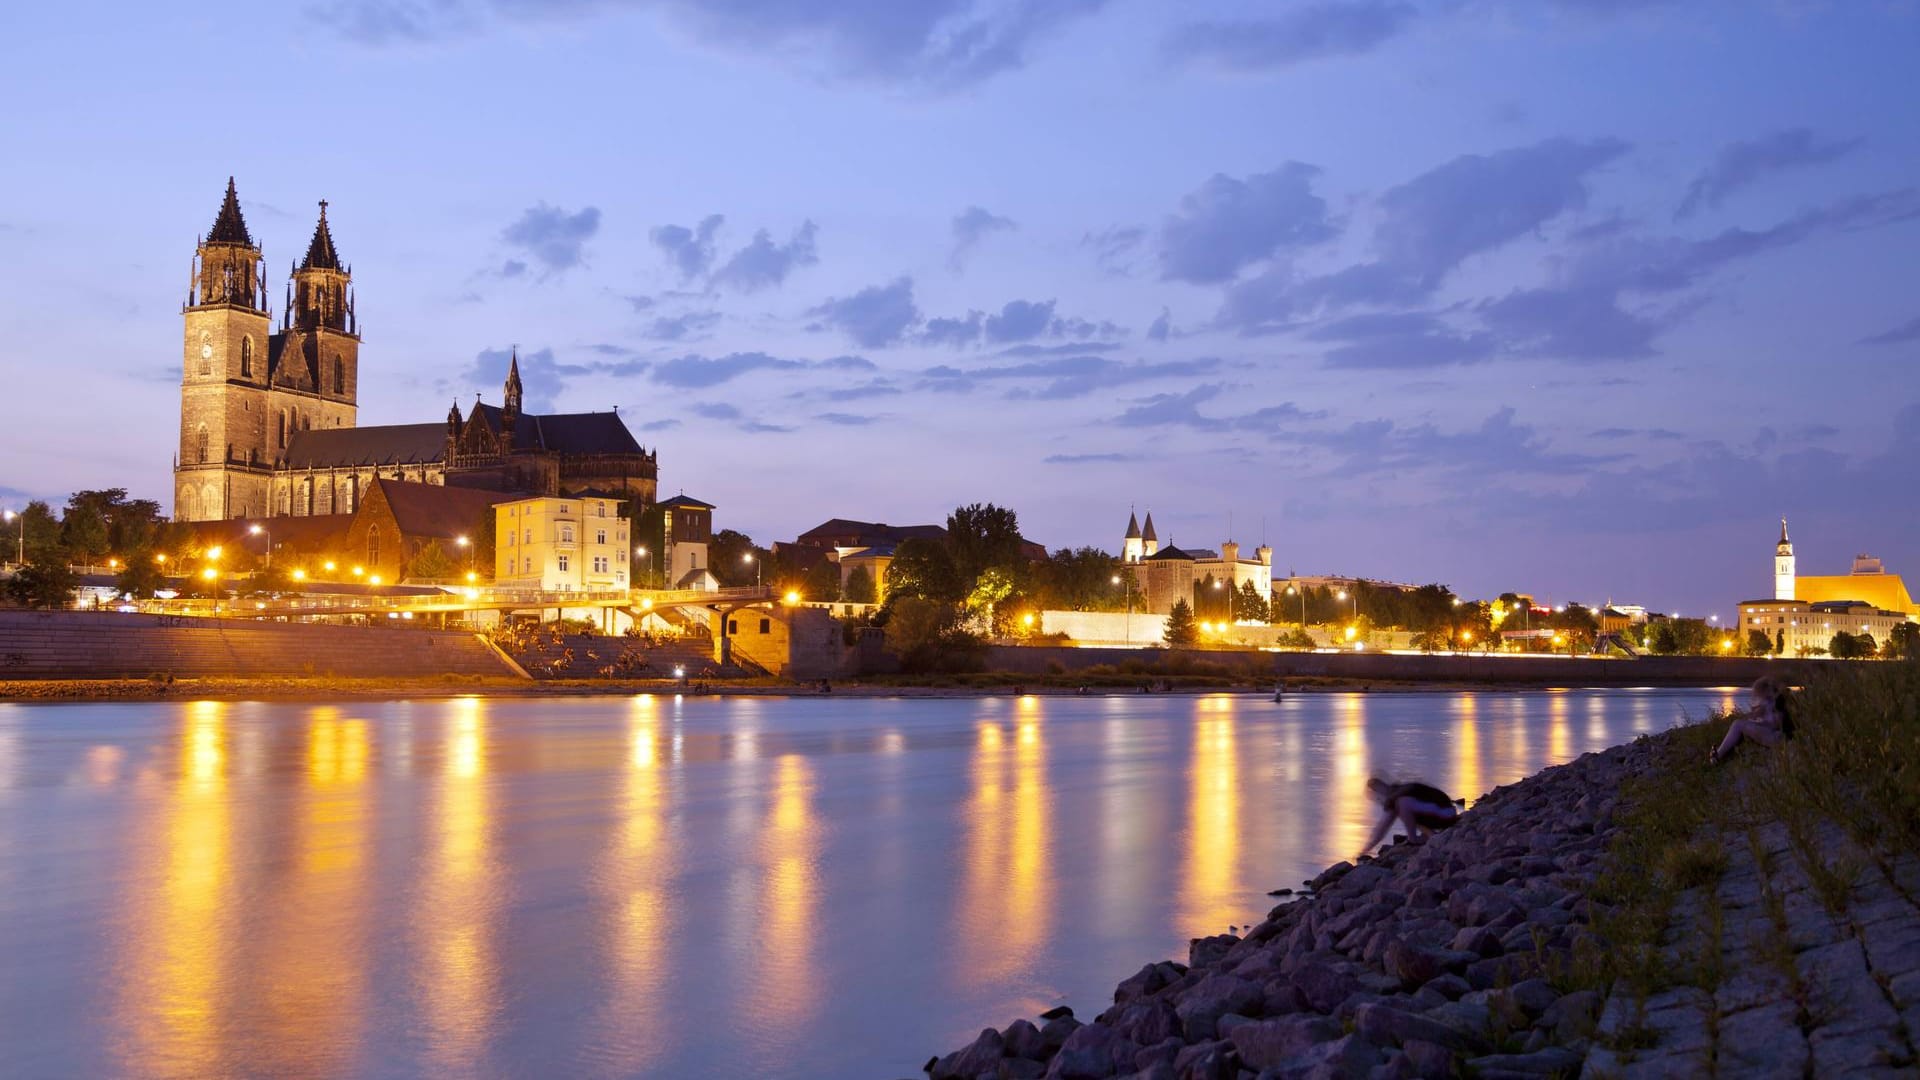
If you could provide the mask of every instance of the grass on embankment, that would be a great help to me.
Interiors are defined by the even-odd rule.
[[[1758,830],[1779,823],[1824,906],[1838,912],[1861,865],[1850,855],[1816,849],[1815,826],[1824,820],[1838,824],[1870,859],[1913,850],[1920,842],[1920,663],[1885,663],[1825,665],[1794,701],[1795,738],[1776,748],[1744,743],[1729,762],[1710,767],[1707,756],[1727,731],[1723,716],[1647,738],[1656,763],[1648,773],[1622,786],[1616,811],[1617,831],[1591,898],[1608,910],[1594,921],[1596,935],[1553,973],[1564,988],[1608,989],[1620,983],[1643,995],[1681,985],[1713,991],[1729,973],[1722,971],[1721,912],[1715,887],[1730,864],[1729,843],[1748,849],[1758,867],[1770,866]],[[1782,933],[1765,959],[1791,975],[1793,960]],[[1763,899],[1778,925],[1785,926],[1778,893],[1763,885]],[[1683,903],[1696,934],[1679,938],[1670,933]]]

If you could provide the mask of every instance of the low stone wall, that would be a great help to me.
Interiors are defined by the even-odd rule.
[[[472,633],[462,632],[103,612],[0,610],[0,679],[95,679],[171,677],[252,677],[429,678],[447,674],[517,677],[517,673]]]
[[[987,649],[988,669],[1038,675],[1057,670],[1071,672],[1101,665],[1119,666],[1130,663],[1182,665],[1193,661],[1212,663],[1262,678],[1328,678],[1368,682],[1432,682],[1501,685],[1590,686],[1743,685],[1766,673],[1782,674],[1795,681],[1819,661],[1793,661],[1740,657],[1645,657],[1638,659],[1574,658],[1539,656],[1414,655],[1359,652],[1269,652],[1249,650],[1159,650],[1058,646],[997,646]]]

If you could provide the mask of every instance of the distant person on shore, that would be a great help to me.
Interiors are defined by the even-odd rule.
[[[1375,776],[1367,781],[1368,792],[1381,805],[1382,815],[1361,851],[1362,855],[1373,852],[1397,820],[1411,837],[1420,837],[1452,826],[1458,819],[1458,812],[1451,796],[1437,788],[1420,782],[1390,783]]]
[[[1722,743],[1710,754],[1709,765],[1724,761],[1742,741],[1752,741],[1768,747],[1776,746],[1793,736],[1792,697],[1790,688],[1775,676],[1763,675],[1753,683],[1749,690],[1750,706],[1732,715],[1728,731]]]

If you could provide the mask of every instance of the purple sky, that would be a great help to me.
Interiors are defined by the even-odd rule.
[[[192,250],[233,174],[277,297],[322,199],[359,291],[362,423],[433,421],[477,391],[497,403],[506,350],[517,342],[534,408],[619,409],[662,462],[661,486],[719,503],[718,522],[771,542],[835,515],[910,523],[980,499],[1014,506],[1034,539],[1115,548],[1131,504],[1184,547],[1270,540],[1282,568],[1621,602],[1704,613],[1768,591],[1775,518],[1791,517],[1804,572],[1842,572],[1856,550],[1920,578],[1920,187],[1920,126],[1912,122],[1920,7],[1907,0],[1362,0],[1174,5],[1136,0],[323,0],[307,5],[23,7],[0,45],[7,164],[0,171],[0,322],[12,409],[0,433],[0,503],[113,484],[165,501],[176,430],[181,304]]]

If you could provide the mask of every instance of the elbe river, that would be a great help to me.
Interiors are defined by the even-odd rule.
[[[980,1031],[1064,1002],[1089,1019],[1144,961],[1184,955],[1188,939],[1259,921],[1275,901],[1264,895],[1356,853],[1374,819],[1363,788],[1369,775],[1426,780],[1467,799],[1556,763],[1732,704],[1733,691],[1362,694],[954,698],[479,698],[334,704],[213,702],[0,705],[0,1071],[11,1077],[142,1076],[907,1077]]]

